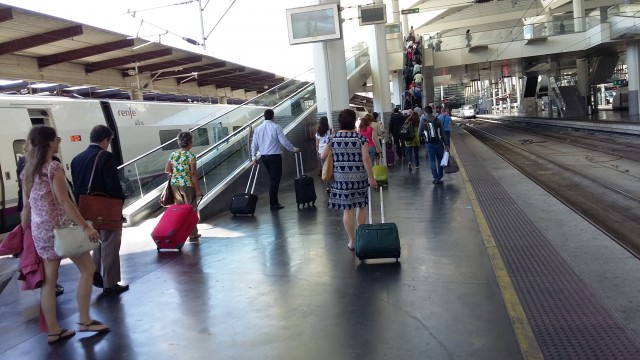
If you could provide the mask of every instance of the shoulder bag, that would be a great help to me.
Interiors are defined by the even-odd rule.
[[[174,196],[173,192],[171,188],[171,181],[172,175],[170,175],[168,180],[166,183],[162,193],[161,193],[159,201],[161,206],[166,207],[167,207],[174,204],[175,202]]]
[[[84,229],[74,224],[67,226],[63,226],[66,215],[60,221],[59,226],[54,229],[54,251],[61,257],[67,257],[71,258],[79,256],[87,252],[94,250],[99,246],[99,242],[92,242],[89,237],[85,234]],[[54,190],[52,177],[51,179],[50,168],[48,174],[52,195],[57,206],[60,206]],[[70,197],[75,206],[75,200],[72,193]],[[67,192],[70,193],[69,188],[67,183]]]
[[[98,230],[120,230],[122,227],[122,220],[123,200],[110,197],[107,194],[99,192],[92,192],[92,184],[98,159],[103,150],[96,155],[93,166],[86,195],[80,195],[79,202],[79,209],[84,219],[92,221],[94,228]]]
[[[333,179],[333,172],[334,168],[332,150],[330,146],[331,146],[331,140],[329,143],[324,146],[329,146],[329,153],[323,165],[322,170],[321,179],[325,182],[331,182]]]

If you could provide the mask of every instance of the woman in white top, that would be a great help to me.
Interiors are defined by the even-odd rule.
[[[318,158],[320,162],[320,168],[321,170],[324,164],[324,160],[321,159],[321,155],[325,146],[329,143],[331,135],[331,130],[329,126],[328,119],[326,116],[322,116],[319,120],[315,137],[316,137],[316,146],[317,150]],[[330,191],[330,183],[325,183],[327,193],[331,192]]]

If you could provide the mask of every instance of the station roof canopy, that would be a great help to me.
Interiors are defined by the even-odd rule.
[[[103,96],[123,97],[132,90],[139,90],[146,99],[161,99],[165,101],[184,101],[188,99],[217,98],[222,97],[239,100],[251,98],[283,82],[285,78],[272,73],[198,53],[192,52],[151,41],[23,9],[0,4],[0,93],[14,92],[19,93],[67,95],[77,97],[96,97]]]

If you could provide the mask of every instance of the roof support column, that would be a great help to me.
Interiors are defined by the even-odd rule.
[[[628,81],[628,94],[629,116],[629,120],[634,121],[638,121],[640,118],[640,92],[639,94],[640,86],[640,42],[636,41],[632,41],[627,44],[627,59]]]
[[[373,100],[374,110],[380,114],[379,121],[383,122],[391,117],[391,99],[389,79],[388,53],[387,48],[385,28],[386,24],[375,24],[371,25],[372,29],[373,45],[370,49],[371,56],[370,57],[373,85]],[[383,4],[383,0],[375,0],[374,4]]]
[[[572,3],[573,7],[574,25],[575,32],[584,31],[585,14],[584,5],[584,0],[573,0]]]
[[[340,111],[349,107],[349,102],[350,96],[348,86],[345,53],[344,41],[341,39],[337,40],[324,41],[313,44],[314,58],[314,68],[316,89],[317,105],[317,117],[326,116],[334,129],[339,129],[338,119],[338,115]],[[337,1],[323,0],[316,4],[325,4],[334,3]]]

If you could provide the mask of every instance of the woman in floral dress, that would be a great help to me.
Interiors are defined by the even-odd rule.
[[[324,161],[327,157],[331,148],[334,164],[334,178],[328,203],[329,208],[343,210],[343,222],[349,241],[347,247],[353,251],[355,247],[355,229],[357,225],[366,223],[368,200],[368,185],[377,189],[377,184],[373,176],[368,141],[365,137],[357,133],[355,129],[356,115],[352,109],[345,109],[340,112],[338,119],[340,130],[335,133],[328,146],[325,146],[321,157]],[[354,224],[353,209],[356,209],[356,222]]]
[[[54,229],[60,227],[65,215],[82,228],[91,241],[98,242],[101,236],[91,225],[84,220],[70,195],[62,163],[52,160],[54,154],[58,152],[61,138],[56,136],[55,128],[42,125],[35,125],[28,134],[29,147],[26,156],[26,165],[22,175],[24,208],[21,214],[22,229],[31,226],[34,243],[37,252],[44,262],[45,277],[41,290],[41,307],[48,329],[48,343],[54,343],[67,339],[75,334],[75,330],[68,330],[60,327],[57,319],[55,290],[61,258],[54,252]],[[88,252],[71,259],[80,271],[77,299],[79,314],[79,332],[101,332],[109,330],[109,327],[90,317],[89,307],[95,266]]]
[[[173,192],[175,204],[186,204],[191,205],[197,212],[197,197],[203,196],[198,181],[198,176],[196,164],[196,156],[191,151],[193,140],[193,136],[189,131],[179,133],[177,140],[180,149],[171,154],[165,168],[165,172],[171,174],[171,188]],[[189,237],[190,240],[196,240],[201,236],[198,231],[196,224]]]

